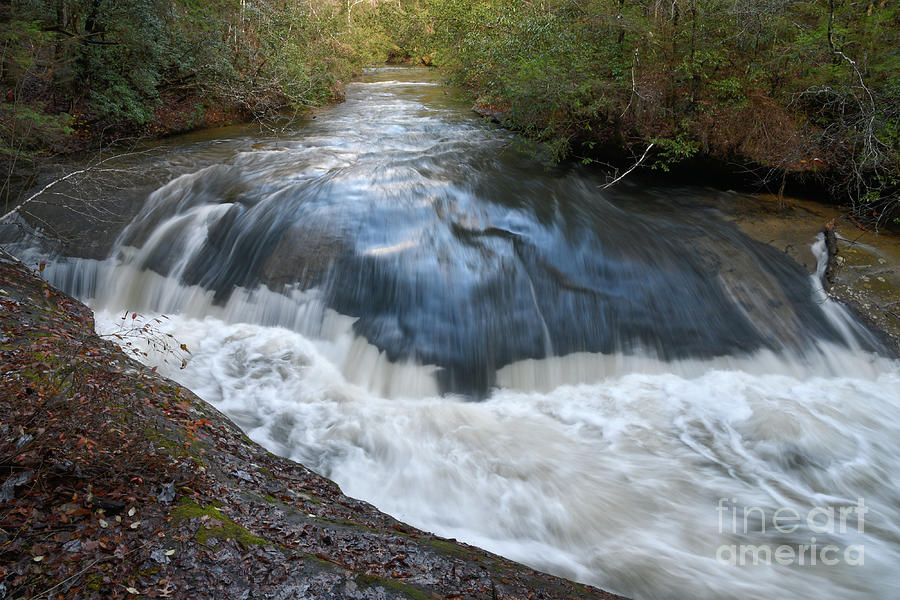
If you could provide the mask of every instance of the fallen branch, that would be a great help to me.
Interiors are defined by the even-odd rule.
[[[75,176],[89,172],[95,169],[100,165],[114,159],[136,154],[142,154],[145,152],[139,151],[114,155],[101,160],[87,167],[69,173],[50,182],[38,191],[21,202],[16,206],[1,216],[0,217],[0,223],[5,221],[14,214],[19,211],[26,205],[31,202],[54,186]]]
[[[650,150],[654,147],[655,143],[650,143],[644,151],[640,158],[626,171],[621,175],[617,177],[612,181],[600,187],[600,189],[606,189],[610,187],[618,182],[624,178],[633,171],[639,166],[640,166],[647,156]]]

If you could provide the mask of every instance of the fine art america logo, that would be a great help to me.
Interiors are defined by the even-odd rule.
[[[718,516],[718,533],[728,535],[755,537],[769,535],[785,537],[802,529],[807,535],[802,535],[802,541],[798,543],[723,544],[716,549],[716,559],[721,563],[740,566],[759,565],[835,566],[841,563],[852,566],[864,565],[864,548],[862,544],[839,545],[826,542],[841,534],[852,532],[865,533],[865,515],[869,510],[863,498],[858,498],[856,505],[834,506],[816,506],[805,512],[788,507],[766,509],[756,506],[741,506],[735,498],[719,498],[716,509]]]

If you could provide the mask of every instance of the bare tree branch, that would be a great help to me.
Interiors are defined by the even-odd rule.
[[[0,223],[5,221],[14,214],[56,185],[78,175],[90,172],[99,166],[111,160],[121,158],[127,156],[147,153],[143,151],[136,151],[110,156],[84,168],[73,171],[48,183],[38,191],[25,199],[12,209],[0,216]]]
[[[643,163],[649,152],[655,145],[655,143],[650,143],[641,156],[630,168],[610,182],[600,187],[600,189],[607,189],[623,179]]]

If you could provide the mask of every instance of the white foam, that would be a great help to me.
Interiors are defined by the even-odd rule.
[[[696,597],[802,597],[812,588],[823,598],[891,597],[900,591],[893,567],[900,562],[900,490],[889,482],[900,467],[900,376],[897,363],[831,347],[821,361],[790,360],[765,353],[738,360],[691,361],[679,367],[649,359],[581,355],[536,362],[511,366],[503,377],[523,388],[540,381],[542,391],[498,390],[485,403],[438,396],[420,380],[430,374],[422,367],[412,376],[360,340],[314,340],[292,330],[207,319],[172,318],[167,325],[194,353],[186,370],[160,362],[162,369],[234,418],[255,440],[334,479],[345,490],[418,527],[473,543],[536,567],[639,598]],[[816,535],[806,525],[790,535],[718,533],[716,505],[719,498],[735,498],[741,505],[793,509],[804,515],[815,506],[852,504],[862,496],[871,510],[866,531],[822,536],[841,546],[863,544],[866,565],[733,567],[716,562],[716,549],[727,543],[803,544]],[[582,374],[601,369],[591,384],[549,386],[550,372]],[[118,315],[101,313],[99,321],[104,328]]]

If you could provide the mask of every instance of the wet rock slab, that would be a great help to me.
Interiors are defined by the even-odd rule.
[[[900,238],[884,229],[877,231],[861,224],[837,208],[798,198],[779,198],[769,195],[736,195],[718,205],[725,214],[735,221],[744,232],[760,241],[770,244],[793,258],[811,274],[816,272],[816,260],[809,247],[825,226],[833,228],[837,238],[837,253],[832,283],[827,287],[829,295],[845,304],[884,339],[886,345],[900,356]]]

